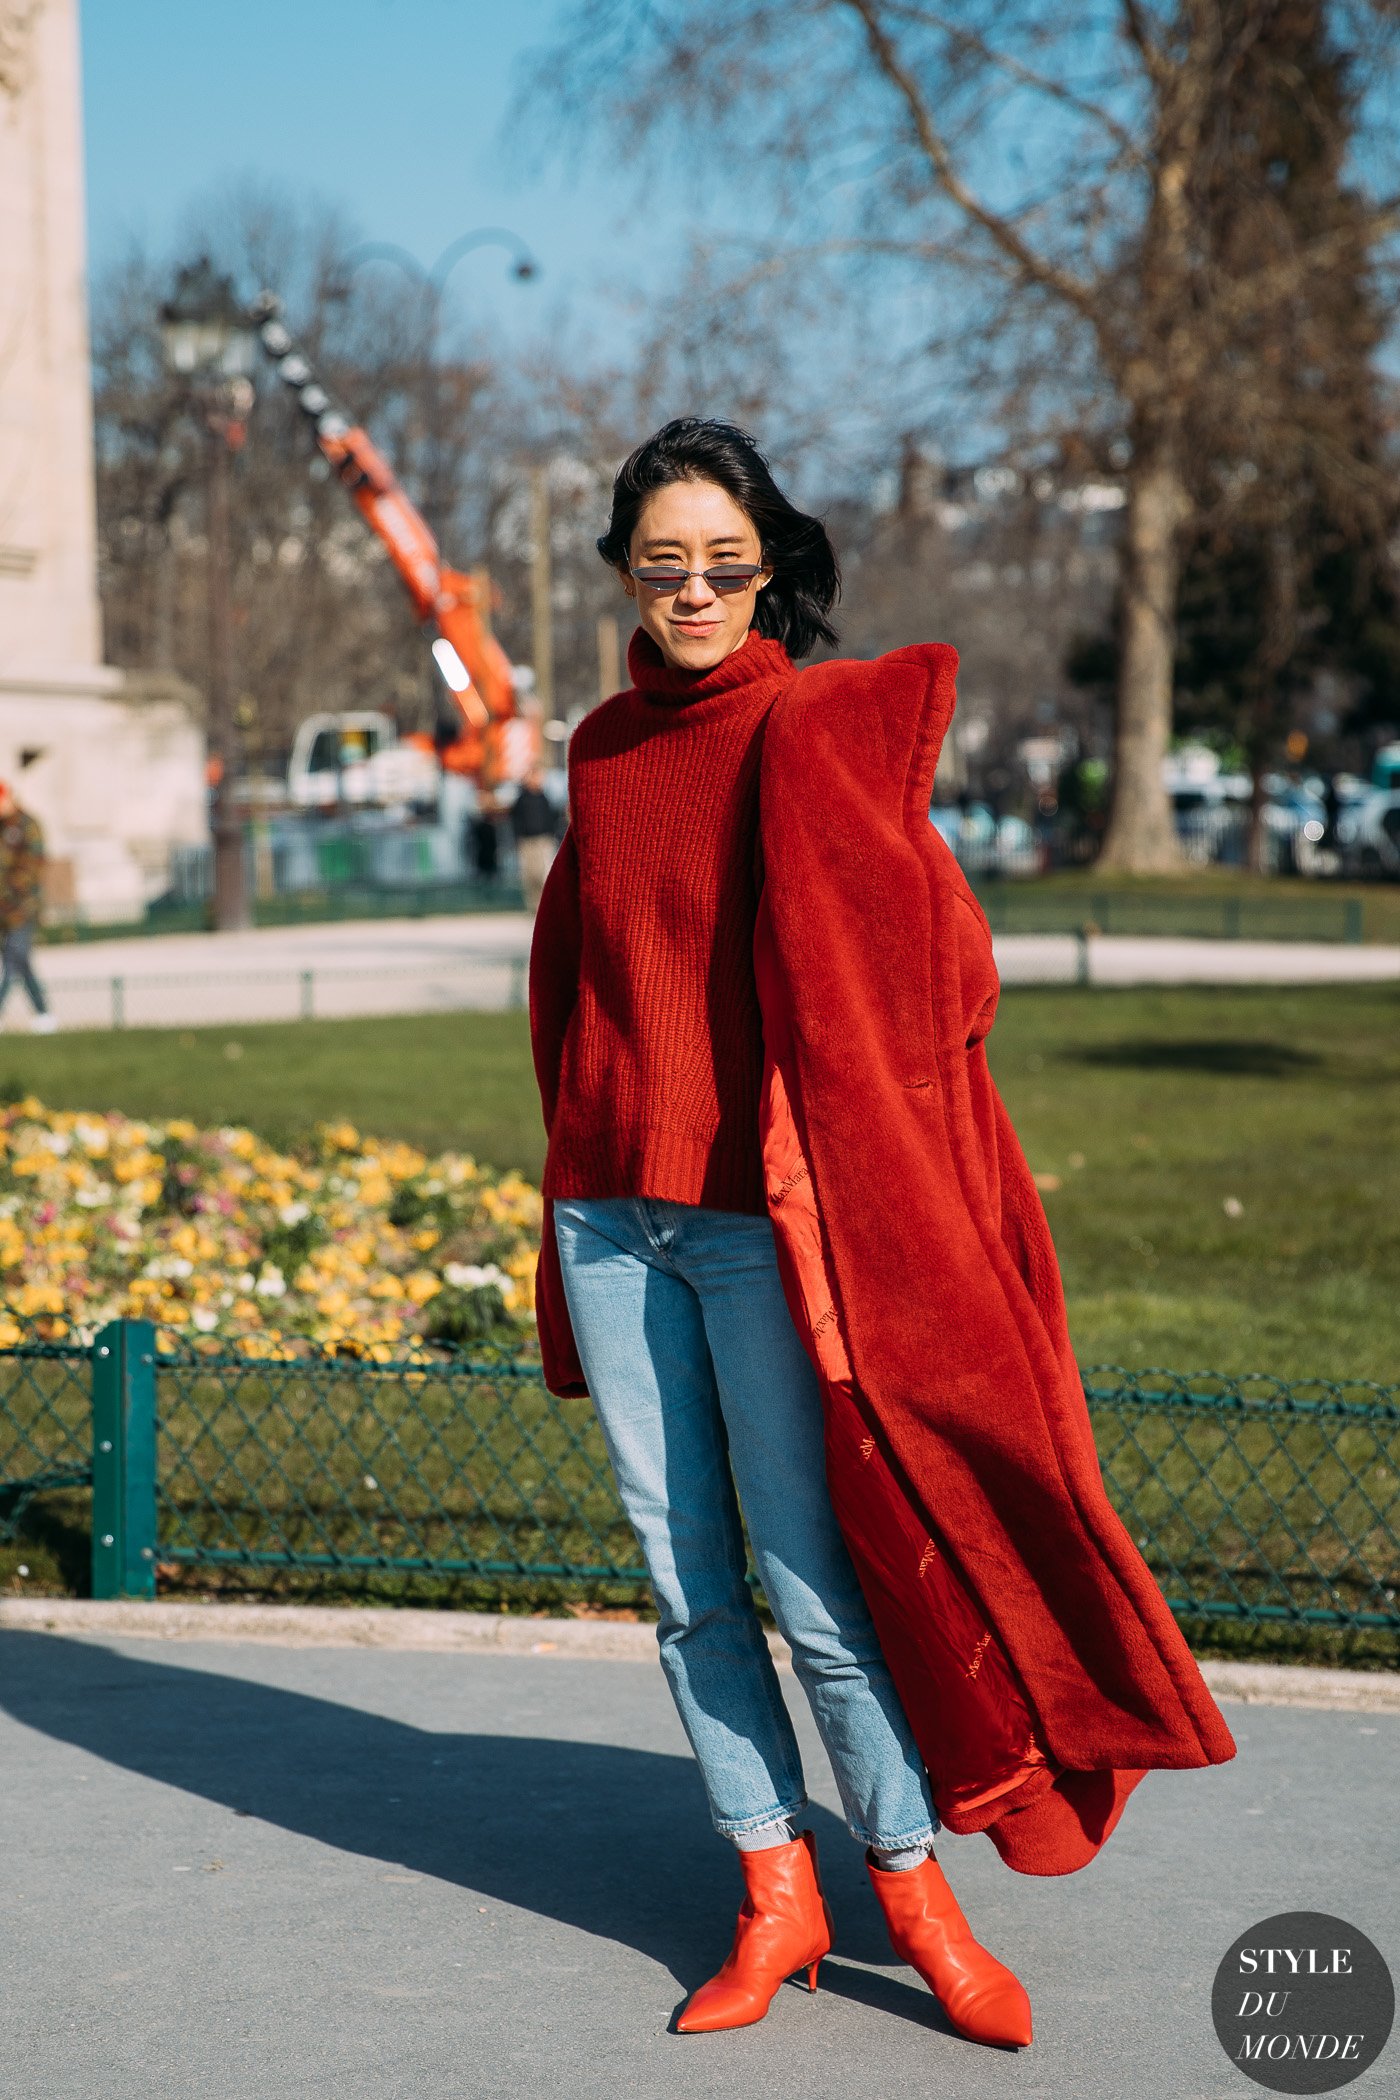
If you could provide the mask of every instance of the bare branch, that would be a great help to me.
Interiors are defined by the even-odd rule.
[[[1390,199],[1368,214],[1364,231],[1351,224],[1335,228],[1246,274],[1222,280],[1212,288],[1213,317],[1222,333],[1228,333],[1246,321],[1271,311],[1316,277],[1334,266],[1361,241],[1385,239],[1400,229],[1400,199]]]
[[[1102,104],[990,44],[981,34],[944,13],[917,6],[893,5],[887,11],[892,15],[936,29],[964,50],[973,53],[993,69],[1001,72],[1020,84],[1094,121],[1118,146],[1127,158],[1140,165],[1145,159],[1140,143]]]
[[[1138,52],[1147,76],[1160,92],[1170,80],[1172,70],[1163,52],[1150,35],[1145,14],[1139,0],[1122,0],[1124,29],[1132,45]]]
[[[1099,321],[1094,287],[1031,247],[1007,216],[994,210],[973,192],[954,167],[947,143],[935,125],[926,100],[884,26],[875,0],[836,0],[861,20],[873,59],[882,74],[903,100],[922,150],[946,195],[961,213],[981,229],[1012,262],[1026,280],[1066,301],[1097,329]]]

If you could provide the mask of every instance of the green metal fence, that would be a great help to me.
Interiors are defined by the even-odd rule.
[[[22,1532],[26,1511],[44,1495],[90,1485],[93,1594],[153,1596],[160,1570],[306,1571],[343,1579],[429,1576],[641,1586],[645,1582],[589,1401],[553,1398],[526,1353],[391,1364],[311,1357],[277,1362],[192,1350],[140,1320],[108,1325],[90,1346],[35,1337],[0,1353],[0,1542]],[[1400,1388],[1319,1381],[1309,1384],[1093,1367],[1084,1380],[1108,1491],[1175,1611],[1186,1619],[1355,1631],[1388,1638],[1400,1630]]]
[[[22,1534],[29,1506],[60,1493],[91,1487],[93,1475],[92,1351],[66,1339],[48,1340],[41,1322],[29,1327],[25,1341],[0,1351],[0,1545]]]
[[[1086,925],[1103,935],[1360,943],[1365,938],[1365,903],[1359,895],[1335,896],[1322,889],[1303,889],[1284,883],[1275,894],[1246,890],[1195,895],[1152,890],[976,879],[974,887],[994,932],[1034,934],[1079,933]]]

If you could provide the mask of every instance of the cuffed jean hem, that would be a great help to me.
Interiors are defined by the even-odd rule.
[[[748,1836],[779,1825],[801,1813],[808,1805],[808,1797],[804,1794],[799,1796],[791,1806],[785,1807],[777,1805],[758,1814],[744,1818],[712,1817],[713,1826],[718,1834],[731,1840]]]
[[[868,1834],[855,1825],[850,1826],[852,1836],[861,1844],[874,1851],[888,1853],[897,1853],[931,1845],[942,1826],[936,1818],[931,1824],[927,1824],[907,1835],[892,1837],[883,1837]]]

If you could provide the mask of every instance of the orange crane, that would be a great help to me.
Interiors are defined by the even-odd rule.
[[[319,450],[385,548],[421,622],[436,629],[431,651],[461,717],[459,735],[437,754],[445,770],[471,776],[488,787],[507,774],[523,771],[515,751],[507,762],[505,725],[518,715],[510,662],[489,628],[486,582],[444,564],[434,535],[363,428],[334,401],[282,321],[280,301],[265,291],[254,305],[253,318],[261,344],[310,425]],[[418,734],[405,741],[432,749],[433,740]]]

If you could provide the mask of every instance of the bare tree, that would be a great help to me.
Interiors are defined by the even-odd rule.
[[[1161,767],[1171,733],[1174,630],[1184,539],[1196,515],[1199,456],[1251,418],[1264,444],[1275,436],[1254,350],[1282,311],[1319,299],[1350,235],[1279,222],[1260,251],[1220,237],[1217,176],[1231,149],[1231,113],[1247,79],[1254,93],[1277,0],[1115,0],[1096,16],[1054,0],[788,0],[709,0],[702,6],[655,9],[639,0],[580,0],[531,86],[585,125],[606,109],[622,141],[673,150],[679,125],[690,125],[728,207],[742,193],[749,227],[763,176],[782,207],[767,236],[750,234],[747,270],[836,259],[891,266],[959,303],[969,325],[945,333],[1003,398],[972,404],[984,426],[1013,404],[1026,440],[1077,430],[1091,442],[1125,441],[1127,499],[1122,519],[1114,790],[1103,864],[1129,870],[1173,870],[1180,859]],[[1329,31],[1346,50],[1368,129],[1353,177],[1373,241],[1395,227],[1380,85],[1395,63],[1393,9],[1332,0]],[[1308,92],[1281,67],[1278,92]]]

